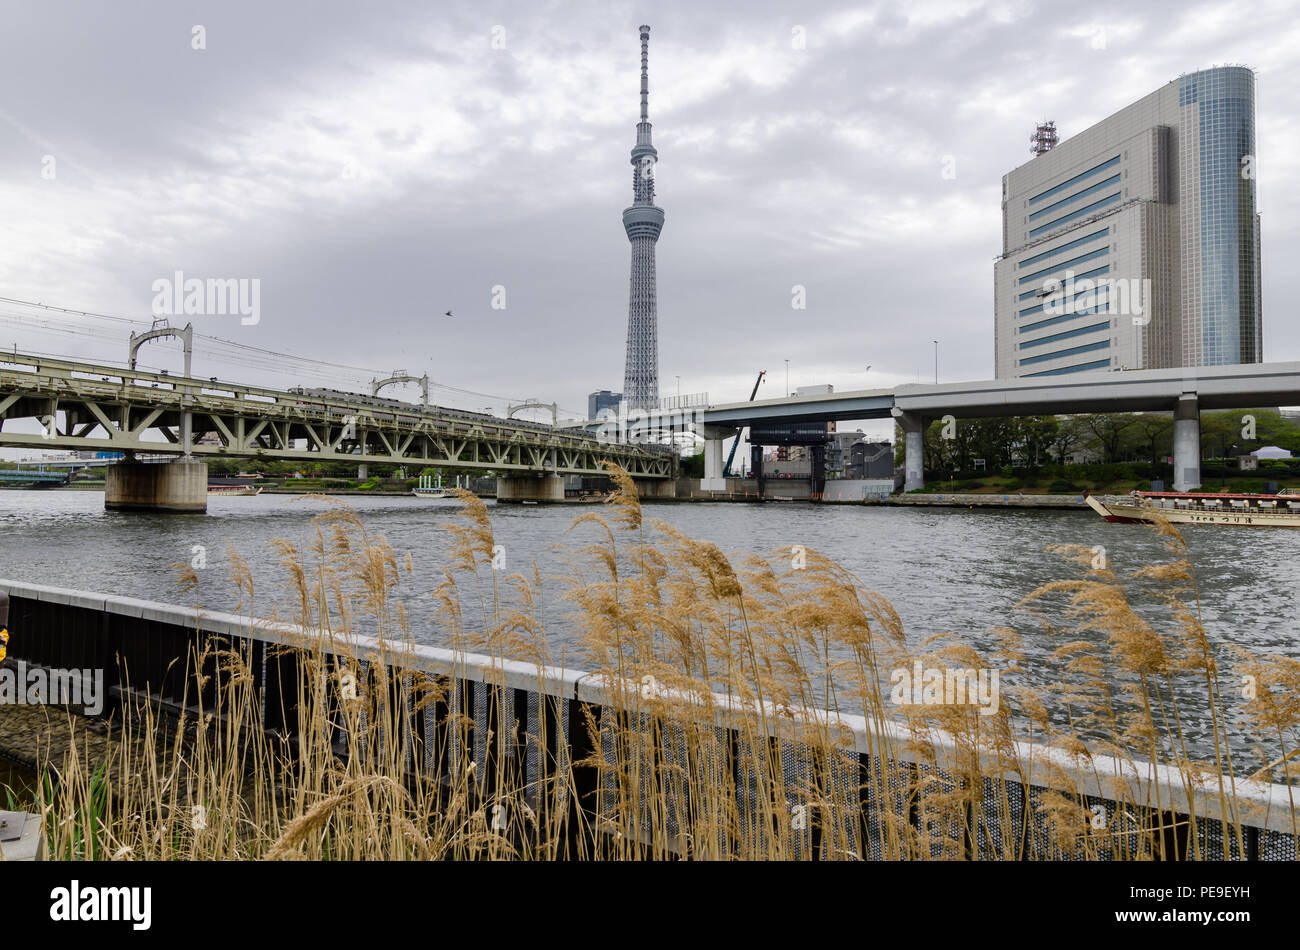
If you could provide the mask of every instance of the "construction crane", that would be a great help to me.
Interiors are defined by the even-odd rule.
[[[732,477],[731,468],[740,440],[740,433],[738,432],[732,446],[724,467],[724,477]],[[754,401],[759,387],[763,381],[766,374],[765,370],[759,372],[758,376],[748,401]]]

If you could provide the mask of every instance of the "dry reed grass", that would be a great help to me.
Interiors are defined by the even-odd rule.
[[[1187,786],[1214,775],[1226,840],[1244,846],[1233,769],[1246,750],[1231,748],[1222,716],[1224,684],[1216,651],[1200,621],[1194,575],[1180,534],[1161,524],[1172,560],[1143,568],[1133,578],[1159,584],[1170,622],[1158,630],[1133,607],[1123,578],[1108,569],[1036,589],[1021,606],[1043,610],[1043,635],[1061,640],[1046,670],[1027,671],[1020,633],[1004,628],[987,656],[945,637],[910,648],[896,610],[833,562],[811,550],[797,570],[784,552],[730,559],[714,546],[644,516],[632,478],[612,467],[617,489],[604,512],[584,511],[572,529],[594,539],[570,552],[565,594],[582,647],[576,664],[605,678],[604,716],[585,715],[592,753],[578,761],[545,756],[543,727],[498,704],[477,725],[452,679],[419,672],[412,656],[411,621],[392,595],[412,567],[344,505],[317,516],[311,543],[275,542],[297,607],[289,619],[311,635],[280,650],[297,661],[281,697],[259,680],[246,642],[198,644],[186,661],[193,675],[186,716],[165,730],[149,703],[124,707],[113,723],[112,755],[95,766],[74,751],[44,778],[40,797],[52,856],[73,859],[718,859],[1199,858],[1204,844],[1195,833],[1174,854],[1158,814],[1169,803],[1135,798],[1133,783],[1107,789],[1117,799],[1110,821],[1099,827],[1077,780],[1105,761],[1134,776],[1154,762],[1170,766]],[[456,650],[539,664],[555,662],[542,619],[540,570],[503,577],[491,567],[495,543],[489,512],[478,497],[459,491],[465,520],[453,526],[454,555],[433,595],[437,621]],[[1243,657],[1240,669],[1259,684],[1246,712],[1258,728],[1260,776],[1293,783],[1300,708],[1300,662]],[[984,716],[971,704],[893,706],[884,682],[919,660],[929,669],[998,669],[1003,685],[998,713]],[[1176,685],[1190,679],[1209,695],[1216,757],[1207,767],[1188,756]],[[517,754],[495,758],[490,776],[478,774],[488,733],[511,737]],[[863,760],[836,718],[841,712],[865,716],[869,747]],[[250,616],[256,590],[247,564],[232,551],[233,581]],[[432,744],[411,729],[412,711],[427,711],[443,724]],[[264,730],[282,697],[298,710],[285,730]],[[1017,738],[1042,743],[1062,753],[1055,762],[1027,758]],[[580,811],[570,807],[593,769],[601,789]],[[1021,821],[1030,783],[1056,787],[1037,795],[1036,821]],[[526,755],[542,764],[525,783],[517,763]],[[363,624],[377,635],[363,650],[354,635]],[[1085,551],[1063,547],[1057,553],[1079,562]],[[728,705],[734,733],[717,727]],[[195,582],[180,569],[183,590]]]

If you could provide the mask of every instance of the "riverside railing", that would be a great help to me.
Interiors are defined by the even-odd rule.
[[[953,738],[932,730],[921,748],[906,724],[822,711],[788,711],[742,703],[729,696],[672,693],[650,679],[638,681],[420,645],[384,643],[360,635],[329,640],[295,625],[129,598],[0,580],[0,601],[9,596],[9,661],[47,670],[102,670],[108,700],[102,714],[109,715],[123,702],[147,700],[162,710],[180,714],[205,673],[205,702],[215,689],[210,670],[195,671],[185,662],[197,642],[243,649],[261,696],[262,728],[290,739],[296,732],[297,665],[302,651],[319,650],[332,663],[401,661],[387,681],[421,671],[444,685],[440,700],[404,710],[406,755],[418,758],[426,779],[443,781],[472,762],[482,780],[479,801],[489,802],[502,771],[536,789],[544,776],[572,770],[562,804],[572,827],[601,828],[602,803],[613,799],[610,772],[591,763],[614,761],[615,728],[642,730],[657,748],[644,769],[727,769],[741,807],[754,812],[739,823],[753,834],[775,833],[758,822],[757,779],[746,754],[761,730],[790,790],[819,768],[825,785],[841,789],[832,802],[790,799],[784,805],[803,810],[804,820],[790,823],[792,853],[821,859],[834,828],[856,823],[863,858],[884,856],[889,822],[903,823],[935,840],[958,840],[959,858],[997,857],[999,841],[1023,841],[1022,854],[1070,861],[1085,856],[1082,841],[1073,851],[1054,841],[1041,804],[1046,792],[1065,792],[1113,843],[1128,835],[1164,838],[1159,853],[1182,857],[1194,852],[1209,860],[1297,860],[1293,787],[1238,778],[1226,779],[1231,791],[1225,815],[1217,775],[1194,782],[1171,766],[1099,757],[1081,759],[1049,746],[1015,741],[998,750],[999,769],[982,750],[979,773],[962,769],[963,750]],[[933,820],[916,794],[895,782],[900,768],[942,794],[977,776],[984,788],[968,799],[966,819],[934,833]],[[705,716],[726,762],[692,749],[674,709]],[[800,727],[826,734],[844,754],[830,765],[801,736]],[[669,837],[680,832],[691,803],[684,800],[668,810]],[[689,781],[673,793],[689,799]],[[664,702],[637,702],[629,709],[628,696]],[[595,742],[587,721],[598,723]],[[1109,857],[1109,845],[1092,852]]]

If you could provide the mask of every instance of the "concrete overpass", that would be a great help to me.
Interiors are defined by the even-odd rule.
[[[895,391],[890,388],[837,393],[794,396],[710,406],[704,410],[703,419],[705,425],[725,427],[788,423],[799,421],[838,421],[854,419],[890,418],[895,402]]]
[[[966,382],[798,396],[710,406],[700,414],[706,441],[704,490],[724,490],[722,446],[744,426],[816,421],[894,418],[904,433],[906,457],[905,491],[923,487],[923,432],[931,421],[950,415],[953,419],[1108,412],[1157,411],[1174,413],[1174,485],[1180,491],[1200,485],[1200,411],[1300,405],[1300,361],[1207,367],[1187,367],[1026,379]]]

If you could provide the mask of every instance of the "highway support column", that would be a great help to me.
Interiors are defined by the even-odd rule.
[[[921,416],[894,408],[892,412],[896,422],[904,433],[905,455],[905,475],[904,492],[924,488],[924,433],[927,420]]]
[[[1191,491],[1201,486],[1200,462],[1201,458],[1199,405],[1196,393],[1184,393],[1177,405],[1174,415],[1173,443],[1174,489],[1178,491]]]
[[[739,430],[728,427],[714,426],[703,426],[703,433],[705,440],[704,454],[705,472],[699,488],[704,491],[725,491],[727,487],[724,471],[723,448],[725,439],[739,435]]]

